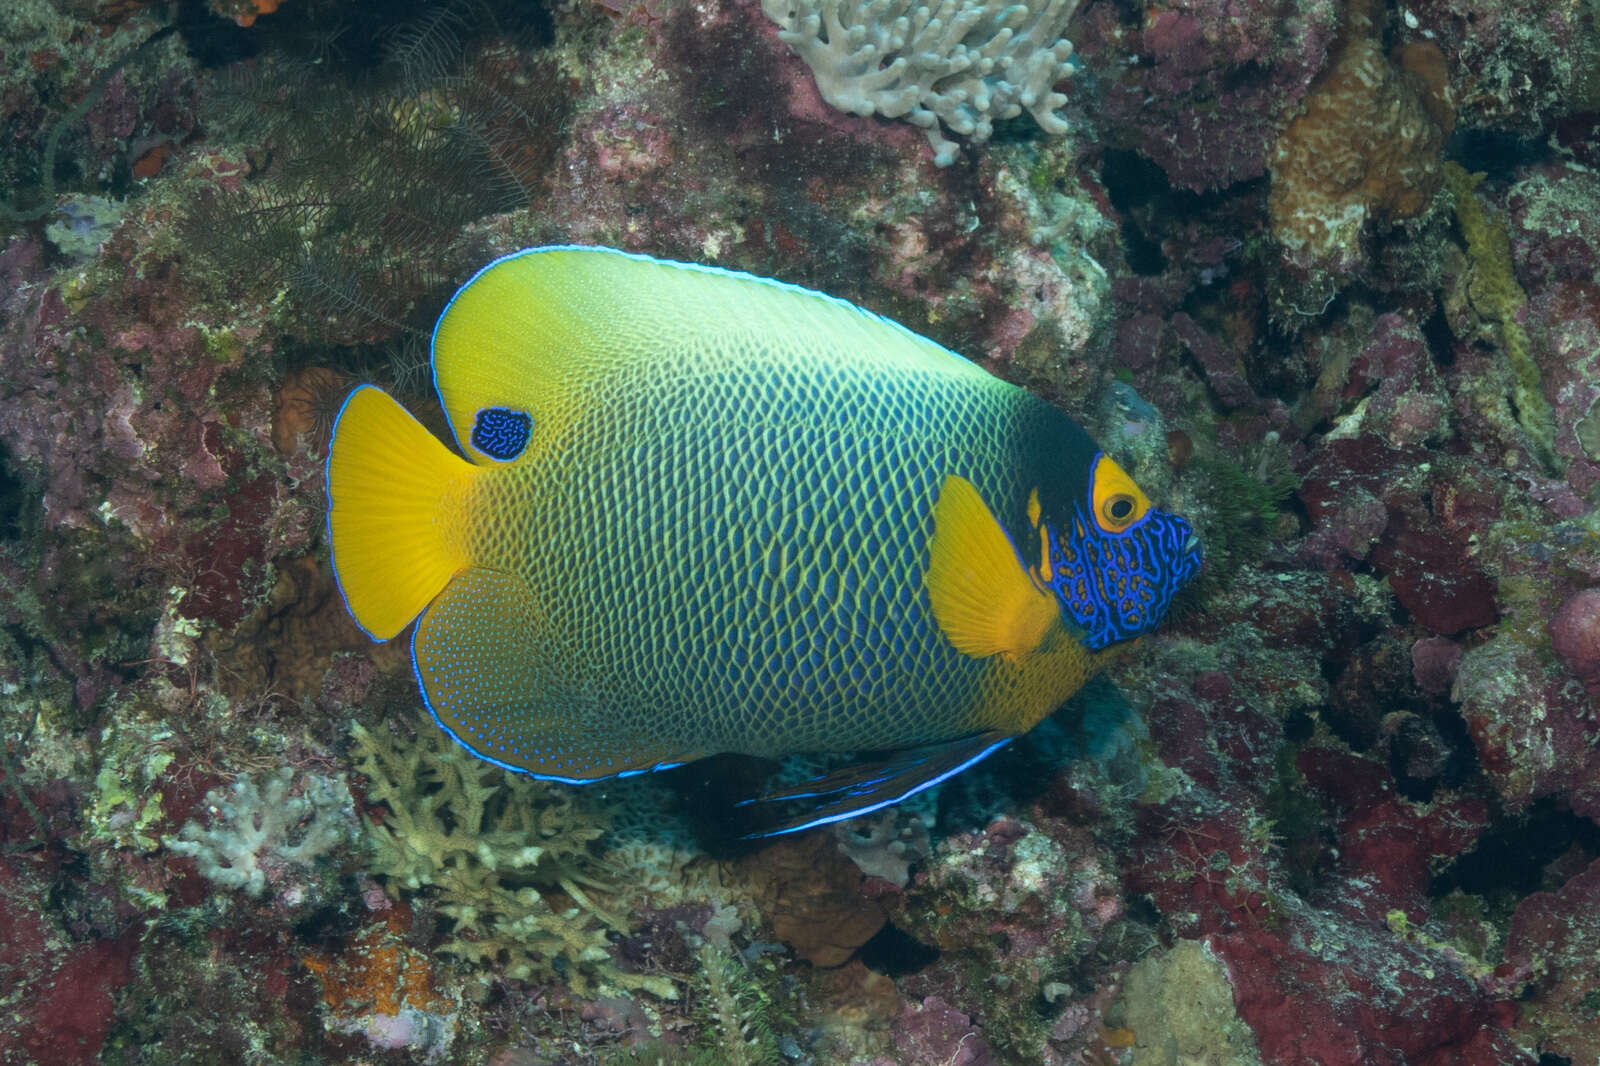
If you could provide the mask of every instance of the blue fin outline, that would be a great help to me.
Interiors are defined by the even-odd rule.
[[[333,574],[342,605],[353,624],[374,643],[388,643],[372,634],[355,616],[349,605],[349,600],[344,590],[337,564],[333,561],[331,549],[333,541],[332,521],[333,502],[331,492],[331,465],[333,453],[333,442],[337,436],[339,423],[353,398],[363,390],[372,389],[381,392],[385,391],[372,384],[362,383],[350,389],[340,406],[330,427],[327,452],[323,462],[325,512],[324,529],[324,541],[329,547],[330,570]]]
[[[813,817],[803,816],[745,834],[744,839],[780,836],[868,814],[893,805],[941,783],[967,769],[1015,739],[1016,734],[988,731],[943,744],[916,749],[898,758],[845,768],[794,788],[742,801],[740,807],[755,803],[783,802],[831,796],[837,797],[822,804]]]
[[[696,263],[660,258],[643,253],[629,252],[601,245],[560,244],[530,247],[502,255],[481,267],[457,289],[440,313],[430,337],[429,356],[431,379],[453,441],[461,441],[444,402],[438,379],[437,336],[440,327],[458,298],[486,272],[506,261],[540,253],[577,251],[614,255],[633,260],[746,280],[817,298],[853,311],[890,327],[920,343],[936,348],[962,364],[975,365],[971,360],[894,320],[839,297],[802,286],[737,270]]]
[[[419,627],[413,625],[409,641],[413,677],[424,704],[436,724],[449,738],[476,758],[516,774],[540,780],[553,781],[565,784],[581,786],[675,768],[685,764],[681,761],[660,762],[650,767],[624,770],[598,777],[576,778],[553,774],[543,774],[496,759],[481,752],[467,743],[442,721],[433,706],[417,665],[416,638]]]

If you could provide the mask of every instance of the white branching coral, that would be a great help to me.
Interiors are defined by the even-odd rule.
[[[221,886],[240,890],[257,898],[269,884],[278,884],[291,874],[301,876],[310,871],[318,857],[356,838],[357,829],[353,800],[343,777],[307,774],[301,792],[292,795],[293,770],[285,768],[264,777],[261,783],[242,777],[229,789],[217,788],[207,794],[206,803],[217,823],[206,827],[191,821],[183,826],[176,838],[166,838],[167,845],[174,853],[194,857],[203,876]]]
[[[762,0],[764,13],[781,27],[779,35],[812,68],[820,94],[829,104],[850,114],[904,118],[925,130],[939,167],[953,163],[959,146],[943,134],[940,125],[978,145],[990,139],[994,121],[1015,117],[1026,109],[1048,134],[1065,134],[1070,127],[1058,111],[1067,99],[1053,87],[1071,73],[1072,44],[1063,36],[1078,0]]]

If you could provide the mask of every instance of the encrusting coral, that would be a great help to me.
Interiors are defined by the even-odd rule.
[[[391,896],[433,895],[439,911],[454,921],[452,933],[437,949],[470,963],[493,966],[499,974],[520,979],[563,973],[575,988],[587,989],[597,981],[674,999],[676,989],[663,977],[623,972],[611,965],[607,929],[624,931],[625,923],[593,902],[583,890],[606,887],[591,872],[597,862],[589,846],[607,830],[604,815],[578,806],[568,791],[485,764],[435,730],[426,730],[408,746],[355,724],[352,728],[357,769],[368,779],[367,798],[388,805],[388,817],[368,820],[373,872],[385,878]]]
[[[1345,275],[1364,259],[1359,240],[1368,220],[1391,223],[1420,216],[1430,205],[1441,183],[1439,156],[1443,140],[1453,124],[1453,107],[1436,48],[1422,44],[1386,57],[1379,39],[1382,30],[1368,0],[1352,0],[1345,14],[1343,49],[1278,137],[1270,162],[1272,181],[1268,202],[1271,231],[1291,262],[1300,267]]]
[[[450,1001],[438,992],[429,956],[406,941],[412,924],[412,910],[402,903],[384,907],[374,923],[366,927],[347,950],[335,955],[309,952],[300,961],[320,980],[327,1027],[332,1031],[364,1034],[373,1046],[383,1049],[411,1048],[428,1052],[425,1061],[437,1062],[450,1051],[460,1023]]]
[[[1059,112],[1067,97],[1054,91],[1055,84],[1071,74],[1072,44],[1062,35],[1077,6],[1076,0],[1029,0],[1021,4],[998,0],[814,0],[763,0],[763,12],[781,27],[779,35],[812,68],[820,94],[831,105],[850,114],[904,118],[925,130],[939,167],[953,163],[959,146],[941,133],[940,123],[977,145],[991,138],[994,121],[1017,117],[1025,108],[1046,133],[1061,135],[1071,128]]]

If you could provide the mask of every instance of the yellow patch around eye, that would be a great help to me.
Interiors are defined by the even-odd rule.
[[[1030,491],[1027,501],[1027,514],[1030,524],[1035,527],[1039,527],[1042,511],[1037,488]]]
[[[1092,475],[1091,500],[1094,520],[1103,531],[1119,534],[1144,517],[1152,505],[1130,476],[1113,460],[1102,453],[1096,461]]]

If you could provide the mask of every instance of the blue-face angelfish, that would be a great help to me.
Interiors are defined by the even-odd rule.
[[[1199,543],[1186,519],[1154,508],[1130,477],[1063,413],[922,336],[837,298],[745,274],[590,247],[534,247],[492,262],[457,291],[433,333],[434,380],[460,454],[441,443],[385,392],[366,386],[350,394],[337,420],[327,469],[333,566],[351,615],[374,640],[390,640],[415,621],[411,655],[423,698],[441,727],[483,759],[543,778],[578,784],[664,768],[723,751],[761,756],[876,750],[901,754],[776,798],[815,797],[807,812],[766,830],[783,833],[879,809],[951,776],[1033,727],[1071,696],[1118,645],[1153,629],[1202,562]]]

